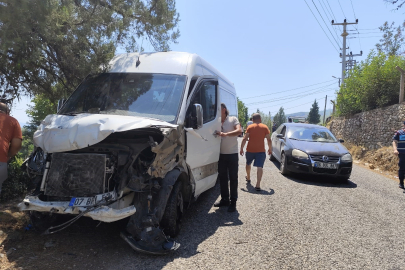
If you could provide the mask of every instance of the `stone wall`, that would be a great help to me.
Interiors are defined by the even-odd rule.
[[[338,139],[343,139],[347,142],[370,149],[376,149],[384,146],[388,146],[392,145],[392,138],[396,130],[403,128],[403,121],[405,121],[405,103],[404,103],[394,105],[357,114],[351,116],[335,118],[335,119],[331,121],[329,128]]]

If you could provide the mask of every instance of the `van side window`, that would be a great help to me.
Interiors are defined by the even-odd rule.
[[[189,97],[193,89],[198,78],[198,76],[196,76],[192,78],[190,82],[189,90],[188,91],[187,98]]]
[[[212,82],[204,82],[203,84],[199,86],[199,88],[195,94],[194,95],[191,102],[190,101],[190,105],[197,104],[198,104],[202,105],[203,111],[203,123],[206,123],[211,121],[215,119],[216,118],[217,98],[217,89],[216,85]],[[190,115],[191,111],[191,108],[189,108],[186,115]]]
[[[229,111],[230,116],[237,116],[237,111],[236,104],[237,104],[235,96],[230,93],[222,88],[220,88],[220,97],[221,103],[224,103],[227,107]]]

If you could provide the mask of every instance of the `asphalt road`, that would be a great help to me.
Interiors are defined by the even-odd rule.
[[[93,222],[87,226],[80,224],[54,235],[46,236],[39,236],[29,230],[23,237],[16,236],[16,241],[6,241],[5,250],[18,246],[8,259],[25,269],[204,269],[405,269],[405,239],[404,235],[405,217],[405,195],[395,181],[374,172],[355,165],[349,184],[337,184],[325,177],[305,177],[297,175],[286,177],[279,173],[278,164],[266,160],[262,184],[263,192],[257,193],[252,185],[246,185],[244,168],[246,159],[242,156],[239,163],[239,197],[236,213],[228,213],[225,208],[217,209],[212,206],[215,201],[219,199],[219,185],[203,194],[187,211],[184,217],[182,232],[177,238],[182,246],[174,253],[167,256],[150,256],[136,253],[120,238],[118,225],[110,224],[103,224],[95,228]],[[252,184],[255,185],[255,169],[253,169]],[[24,251],[28,247],[31,252]]]

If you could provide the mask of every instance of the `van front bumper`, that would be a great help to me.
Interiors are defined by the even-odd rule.
[[[18,204],[20,211],[28,211],[49,212],[57,214],[66,214],[77,215],[87,210],[89,207],[75,207],[69,206],[69,201],[44,201],[40,200],[37,196],[27,196],[22,202]],[[134,205],[127,206],[121,209],[116,209],[112,207],[114,203],[108,206],[103,205],[95,208],[95,209],[84,214],[84,216],[89,217],[95,220],[106,222],[112,222],[117,221],[123,219],[132,215],[137,211]]]

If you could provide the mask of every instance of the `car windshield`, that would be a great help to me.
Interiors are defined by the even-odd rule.
[[[81,113],[104,114],[145,117],[157,119],[171,123],[175,122],[186,81],[186,76],[175,75],[157,74],[121,73],[103,73],[93,76],[89,76],[75,91],[60,110],[59,114],[76,115]]]
[[[287,138],[291,139],[304,141],[319,142],[335,143],[337,140],[329,130],[325,128],[308,127],[298,126],[290,126],[287,130]]]

